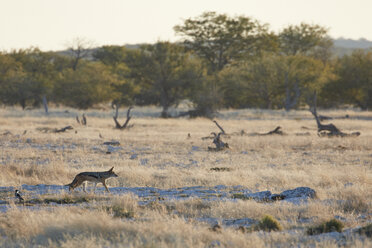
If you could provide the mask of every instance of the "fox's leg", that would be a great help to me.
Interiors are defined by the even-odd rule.
[[[84,181],[83,184],[83,190],[86,194],[87,193],[86,189],[87,181]]]
[[[94,182],[94,188],[93,192],[95,193],[96,188],[97,184],[97,182]]]
[[[103,180],[102,183],[104,186],[107,192],[110,192],[105,182],[105,180]]]

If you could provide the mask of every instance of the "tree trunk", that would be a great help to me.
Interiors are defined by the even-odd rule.
[[[161,117],[164,118],[169,118],[170,116],[168,112],[168,110],[169,106],[165,105],[165,107],[164,105],[161,113]]]
[[[45,95],[44,95],[42,99],[44,108],[45,109],[45,113],[48,114],[48,108],[47,99]]]
[[[26,100],[25,99],[21,99],[20,101],[20,105],[21,105],[23,111],[26,107]]]
[[[360,107],[362,111],[366,111],[368,109],[367,104],[363,104],[361,101],[357,100],[355,100],[355,101],[359,107]]]
[[[79,58],[76,58],[73,62],[72,67],[73,71],[76,71],[79,60]]]
[[[286,94],[285,105],[285,109],[286,111],[290,111],[294,106],[296,106],[298,99],[300,96],[300,90],[297,83],[295,83],[293,87],[294,94],[295,95],[291,96],[291,89],[287,80],[286,87]]]
[[[170,103],[169,96],[166,88],[164,87],[162,87],[161,96],[161,100],[160,98],[161,105],[163,109],[162,108],[161,117],[164,118],[169,118],[170,116],[168,112],[168,110],[171,104]]]

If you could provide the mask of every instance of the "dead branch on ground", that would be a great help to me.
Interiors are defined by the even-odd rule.
[[[85,114],[83,113],[81,120],[80,122],[79,117],[77,114],[76,119],[77,123],[82,125],[86,125],[87,124],[87,120]]]
[[[282,135],[284,134],[283,131],[282,131],[280,126],[278,126],[273,130],[263,134],[259,134],[262,136],[269,135],[277,134],[278,135]]]
[[[224,136],[229,138],[229,136],[222,127],[216,120],[213,120],[213,121],[220,130],[221,132],[220,131],[218,135],[224,135]],[[216,133],[212,132],[211,135],[200,138],[203,140],[208,139],[215,139],[217,135]]]
[[[73,129],[73,127],[69,125],[69,126],[64,127],[59,129],[55,128],[43,127],[39,127],[35,129],[38,131],[44,133],[56,133],[65,132],[65,131]]]
[[[220,126],[216,120],[213,120],[213,121],[221,131],[223,135],[226,134],[226,133],[222,127]]]
[[[260,136],[277,135],[285,135],[285,133],[283,132],[281,127],[279,126],[278,125],[275,129],[266,133],[258,133],[256,132],[247,134],[249,136]],[[245,135],[246,133],[242,130],[241,135]]]
[[[2,134],[3,136],[12,135],[12,132],[11,132],[7,130]]]
[[[119,104],[115,104],[116,109],[115,116],[113,116],[114,121],[116,126],[114,127],[118,129],[119,129],[123,130],[121,129],[129,128],[128,124],[131,118],[130,113],[131,109],[133,109],[133,107],[131,106],[128,108],[127,113],[127,118],[124,124],[122,125],[118,122],[117,117],[118,119],[118,114]]]
[[[85,115],[83,112],[82,119],[82,125],[86,125],[87,124],[87,120]]]
[[[222,172],[227,171],[231,171],[231,168],[225,167],[214,167],[209,169],[212,171]]]
[[[229,147],[228,143],[223,142],[221,138],[221,136],[222,132],[221,132],[217,134],[213,132],[214,133],[210,133],[214,135],[213,143],[214,143],[216,147],[215,148],[213,147],[208,147],[208,150],[211,151],[219,151],[224,150]]]
[[[65,127],[64,127],[60,129],[55,129],[54,132],[56,133],[65,132],[66,130],[70,130],[74,128],[71,126],[67,126]]]
[[[345,133],[343,132],[333,124],[332,123],[328,124],[322,124],[320,119],[317,113],[317,95],[315,90],[313,98],[313,106],[309,109],[316,121],[318,130],[317,129],[318,135],[318,136],[323,137],[336,137],[334,136],[343,137],[353,136],[355,137],[360,135],[360,132],[354,132],[350,134]]]

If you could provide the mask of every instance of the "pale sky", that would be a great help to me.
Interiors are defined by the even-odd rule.
[[[269,25],[271,30],[277,32],[289,25],[297,25],[303,22],[320,25],[329,28],[329,34],[334,38],[342,37],[355,39],[364,38],[372,40],[372,0],[0,0],[0,50],[5,50],[34,47],[38,47],[44,51],[65,49],[68,43],[75,38],[83,38],[93,42],[96,46],[109,45],[118,45],[142,43],[153,43],[160,40],[175,41],[181,39],[172,31],[175,25],[182,24],[185,19],[197,16],[206,11],[214,11],[234,16],[241,15],[251,17]]]

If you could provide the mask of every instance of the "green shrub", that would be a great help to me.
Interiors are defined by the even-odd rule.
[[[368,224],[367,226],[362,227],[357,230],[357,233],[361,234],[359,235],[364,235],[370,238],[372,238],[372,224]]]
[[[272,231],[277,231],[282,230],[282,228],[280,224],[274,217],[267,215],[263,217],[257,225],[256,224],[255,230]]]
[[[248,200],[252,198],[248,197],[241,193],[234,193],[232,196],[233,199],[237,199]]]
[[[308,228],[307,230],[307,234],[310,235],[315,235],[323,233],[334,232],[334,231],[341,232],[344,226],[342,222],[338,220],[334,219],[332,219],[330,220],[322,223],[316,226]]]

